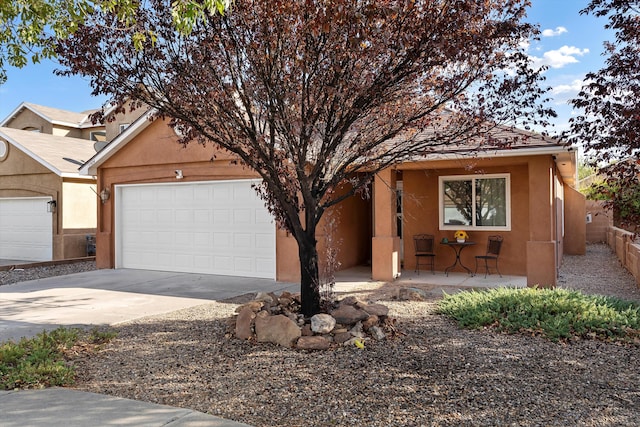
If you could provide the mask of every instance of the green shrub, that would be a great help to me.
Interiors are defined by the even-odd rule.
[[[85,338],[80,329],[70,329],[61,327],[48,332],[44,331],[32,338],[23,338],[17,342],[11,341],[0,343],[0,390],[7,390],[19,388],[34,388],[69,385],[73,383],[75,374],[73,367],[65,362],[65,352],[84,339],[90,344],[95,345],[107,342],[115,336],[113,332],[93,330]]]
[[[456,320],[460,327],[467,328],[493,327],[500,331],[508,333],[526,333],[544,336],[554,341],[576,337],[629,341],[637,338],[640,331],[640,305],[611,297],[585,295],[578,291],[558,289],[553,290],[529,288],[523,289],[500,288],[484,291],[471,291],[445,296],[438,305],[438,312]]]

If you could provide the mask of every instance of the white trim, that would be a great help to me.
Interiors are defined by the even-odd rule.
[[[452,230],[481,231],[511,231],[511,191],[510,187],[511,175],[508,173],[502,173],[498,174],[486,174],[460,175],[438,176],[438,199],[439,201],[438,210],[439,230]],[[492,179],[496,178],[505,178],[505,204],[506,226],[487,226],[465,225],[444,225],[444,185],[445,181],[472,181],[472,189],[473,211],[475,214],[475,186],[473,182],[480,179]],[[475,219],[475,215],[472,215],[472,223]]]

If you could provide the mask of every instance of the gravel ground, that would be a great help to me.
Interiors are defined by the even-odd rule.
[[[389,306],[403,337],[381,343],[369,342],[364,350],[349,348],[323,352],[306,352],[250,343],[226,338],[226,318],[232,315],[240,299],[217,302],[117,326],[119,337],[98,354],[90,355],[79,353],[74,361],[79,374],[77,389],[197,410],[256,426],[623,426],[638,425],[640,417],[640,360],[637,347],[587,340],[553,343],[538,337],[505,335],[488,330],[478,331],[459,330],[450,319],[434,314],[436,300],[418,302],[380,301]],[[589,293],[603,293],[640,301],[640,292],[631,276],[623,270],[606,245],[590,245],[586,257],[566,257],[561,273],[561,286],[581,289]],[[361,298],[376,298],[389,292],[380,290],[369,295],[359,294]]]
[[[46,266],[24,269],[16,269],[4,271],[0,271],[0,286],[20,282],[50,277],[95,270],[95,261],[84,261],[80,262],[51,266]]]
[[[552,343],[538,337],[505,335],[490,330],[470,331],[458,329],[453,322],[434,313],[436,301],[400,302],[387,298],[389,287],[357,295],[361,298],[379,299],[389,307],[403,336],[383,343],[368,342],[365,349],[347,348],[324,352],[306,352],[244,342],[226,337],[226,321],[246,296],[143,319],[116,327],[119,337],[97,354],[77,353],[73,360],[80,377],[76,389],[198,410],[256,426],[627,426],[640,424],[640,360],[637,347],[586,340]],[[640,290],[605,245],[589,245],[586,256],[567,256],[560,273],[560,286],[640,301]],[[42,277],[53,272],[46,269],[39,272],[0,272],[2,283]],[[73,270],[92,267],[75,264],[63,267],[66,275]]]

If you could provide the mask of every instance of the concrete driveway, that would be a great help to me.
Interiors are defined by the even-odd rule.
[[[248,293],[262,291],[268,292],[285,290],[298,291],[299,285],[264,279],[168,272],[122,269],[104,269],[0,286],[0,341],[17,340],[22,336],[31,337],[44,330],[50,330],[62,326],[74,326],[111,325],[138,318],[203,304],[213,300],[221,300]]]

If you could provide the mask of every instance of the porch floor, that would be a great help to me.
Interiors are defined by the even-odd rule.
[[[371,279],[371,266],[358,266],[340,271],[335,274],[336,280],[334,291],[338,293],[345,293],[357,291],[371,291],[393,286],[395,288],[403,287],[407,288],[416,287],[424,290],[429,294],[435,296],[441,296],[443,292],[452,293],[462,290],[504,287],[514,287],[523,288],[527,286],[527,276],[512,276],[493,274],[485,276],[479,273],[475,276],[460,272],[451,272],[447,275],[441,271],[436,271],[434,275],[429,271],[422,271],[418,274],[411,270],[402,270],[401,275],[393,282],[375,281]]]

